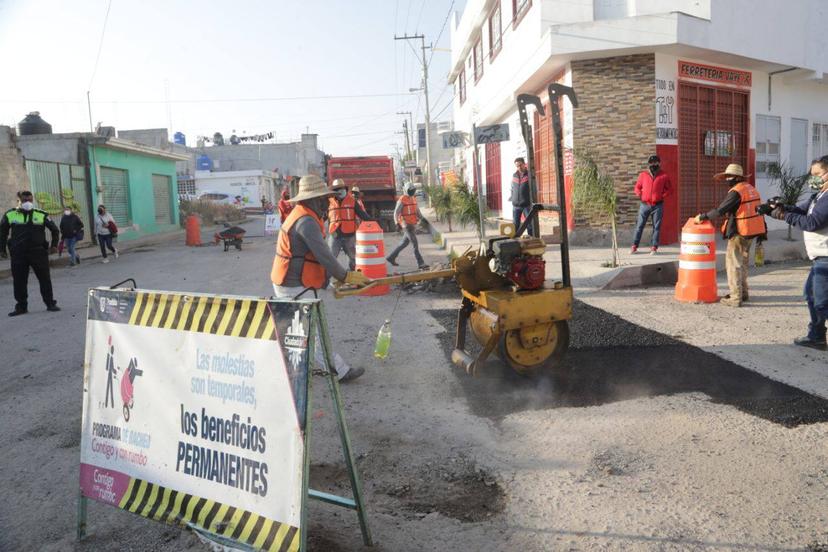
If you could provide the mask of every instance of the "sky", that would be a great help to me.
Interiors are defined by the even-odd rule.
[[[273,132],[279,142],[298,140],[302,132],[318,133],[321,149],[332,155],[387,155],[405,147],[400,111],[413,111],[415,123],[424,119],[423,93],[408,90],[421,87],[420,41],[394,41],[394,35],[423,33],[436,50],[427,52],[432,120],[450,120],[453,89],[447,82],[450,60],[449,46],[454,11],[462,12],[464,0],[223,0],[0,0],[0,100],[0,124],[15,126],[28,112],[39,111],[56,133],[89,131],[86,90],[90,90],[92,121],[119,129],[166,128],[186,134],[188,145],[195,145],[196,137],[221,132],[226,140],[234,130],[239,136]]]

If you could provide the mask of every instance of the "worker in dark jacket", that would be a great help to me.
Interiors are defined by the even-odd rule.
[[[45,211],[34,208],[33,195],[28,190],[19,193],[20,207],[8,210],[0,221],[0,257],[7,258],[10,254],[14,294],[16,302],[15,308],[8,316],[17,316],[28,312],[28,295],[27,286],[30,267],[39,281],[41,295],[48,311],[59,311],[53,293],[49,270],[49,253],[56,253],[59,239],[59,230]],[[47,227],[51,234],[51,243],[47,242],[45,232]]]
[[[714,180],[727,182],[731,189],[719,207],[706,213],[697,215],[696,222],[700,223],[705,220],[725,218],[721,228],[722,236],[728,240],[726,259],[727,276],[730,293],[720,300],[721,304],[734,307],[740,307],[742,303],[749,299],[747,280],[750,247],[754,238],[766,234],[764,218],[756,211],[762,201],[755,188],[746,180],[750,175],[745,176],[741,165],[729,164],[725,171],[714,176]]]
[[[634,192],[640,199],[640,203],[637,221],[631,253],[637,253],[643,231],[651,215],[652,216],[653,228],[651,247],[651,256],[658,252],[660,228],[662,220],[664,199],[670,195],[672,186],[668,175],[660,169],[660,157],[652,154],[648,159],[648,170],[641,172],[634,187]]]
[[[515,165],[517,169],[513,176],[511,187],[510,201],[513,208],[513,219],[516,232],[520,225],[522,216],[528,217],[531,209],[531,194],[528,168],[523,157],[519,157],[515,159]],[[527,226],[527,231],[530,236],[534,236],[533,227],[531,221]],[[520,237],[517,233],[515,237]]]

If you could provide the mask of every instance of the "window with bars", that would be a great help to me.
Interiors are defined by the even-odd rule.
[[[502,45],[501,5],[499,0],[497,0],[488,20],[489,44],[489,53],[490,61],[495,57],[500,50]]]
[[[474,67],[474,76],[475,84],[483,75],[483,60],[482,37],[480,37],[475,44],[473,49]]]
[[[512,0],[513,14],[513,25],[516,26],[527,12],[531,6],[531,0]]]
[[[779,166],[780,162],[781,122],[781,117],[761,115],[757,115],[756,128],[756,171],[758,176],[768,176],[774,166]]]
[[[460,71],[458,78],[458,95],[461,106],[466,100],[466,86],[465,69]]]
[[[813,123],[812,136],[813,159],[818,159],[828,154],[828,124],[824,123]]]

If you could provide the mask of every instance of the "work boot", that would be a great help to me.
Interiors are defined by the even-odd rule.
[[[386,260],[393,266],[399,266],[399,265],[394,258],[393,260],[390,256]]]
[[[720,299],[720,303],[723,305],[733,307],[741,307],[741,300],[733,298],[728,295]]]
[[[61,310],[57,305],[55,301],[51,304],[46,306],[47,311],[52,312],[57,312]]]
[[[828,345],[826,345],[826,339],[818,340],[812,339],[807,336],[798,338],[794,339],[794,344],[800,346],[812,348],[818,350],[828,350]]]
[[[8,316],[11,317],[22,315],[27,313],[28,312],[27,308],[23,307],[17,307],[17,305],[13,311],[8,313]]]
[[[364,368],[360,367],[351,367],[347,373],[339,380],[340,383],[354,380],[358,378],[364,374]]]

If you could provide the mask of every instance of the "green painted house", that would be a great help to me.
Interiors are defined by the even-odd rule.
[[[119,226],[119,240],[129,240],[148,235],[172,231],[179,228],[178,193],[176,177],[176,161],[187,160],[186,156],[116,138],[109,138],[101,142],[88,144],[88,155],[90,170],[92,206],[96,210],[98,205],[104,204]]]

